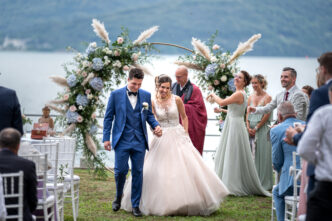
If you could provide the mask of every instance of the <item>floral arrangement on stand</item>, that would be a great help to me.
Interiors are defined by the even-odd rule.
[[[74,133],[77,138],[77,146],[81,148],[90,168],[94,168],[96,173],[102,176],[106,175],[103,160],[104,154],[96,151],[99,149],[103,149],[96,138],[96,134],[99,127],[96,117],[98,111],[101,116],[105,106],[99,97],[104,96],[102,92],[113,90],[114,86],[118,86],[126,77],[131,67],[139,67],[147,74],[149,74],[147,70],[140,65],[146,61],[147,54],[153,47],[145,41],[150,37],[159,29],[157,25],[141,33],[139,37],[133,42],[128,38],[128,31],[124,29],[120,36],[112,43],[104,26],[100,21],[93,19],[92,26],[96,35],[100,37],[102,41],[101,47],[95,42],[90,43],[86,49],[85,54],[77,53],[73,62],[65,65],[66,77],[52,76],[52,80],[65,88],[64,92],[58,94],[58,98],[50,102],[47,106],[52,109],[63,114],[58,120],[62,126],[67,125],[67,128],[63,131],[62,135]]]
[[[194,48],[194,53],[184,56],[180,56],[176,62],[176,64],[185,66],[190,69],[193,69],[196,73],[195,79],[197,78],[199,86],[205,91],[215,94],[222,98],[229,96],[235,91],[234,80],[234,76],[239,70],[237,64],[237,60],[239,57],[252,49],[255,42],[261,38],[261,34],[254,35],[244,43],[240,42],[236,50],[232,54],[228,51],[223,51],[220,46],[214,43],[215,38],[217,35],[217,31],[210,39],[207,44],[196,38],[192,38],[192,44]],[[222,129],[223,123],[227,113],[221,112],[217,117],[220,130]]]

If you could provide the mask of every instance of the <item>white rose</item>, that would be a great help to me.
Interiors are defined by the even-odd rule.
[[[132,59],[133,61],[137,61],[139,56],[138,54],[134,53],[133,52]]]
[[[87,97],[89,100],[93,98],[93,95],[92,94],[88,94]]]
[[[220,64],[220,68],[223,69],[225,68],[225,64]]]
[[[94,48],[98,47],[97,46],[97,43],[96,42],[92,42],[91,44],[90,42],[90,46]]]
[[[223,75],[220,80],[223,82],[226,82],[227,80],[227,76],[225,75]]]
[[[83,106],[80,105],[79,108],[79,110],[83,110]]]
[[[120,56],[120,51],[116,50],[114,52],[114,56]]]
[[[149,106],[150,105],[146,102],[143,102],[142,105],[145,110],[148,110]]]
[[[216,62],[217,60],[218,59],[214,56],[212,56],[211,61],[212,62]]]
[[[219,45],[215,44],[215,46],[214,44],[212,49],[214,50],[218,50],[220,48]]]

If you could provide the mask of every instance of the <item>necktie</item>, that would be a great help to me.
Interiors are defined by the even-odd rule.
[[[288,101],[288,98],[289,92],[287,91],[284,96],[284,101]]]
[[[128,91],[128,95],[131,96],[132,95],[137,96],[137,94],[139,93],[135,92]]]

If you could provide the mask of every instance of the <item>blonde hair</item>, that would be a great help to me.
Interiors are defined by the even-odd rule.
[[[262,89],[266,90],[267,86],[268,83],[263,75],[259,74],[255,75],[254,74],[253,78],[257,79],[262,87]]]

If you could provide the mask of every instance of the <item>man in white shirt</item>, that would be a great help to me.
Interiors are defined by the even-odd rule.
[[[311,118],[303,135],[299,143],[298,150],[299,155],[309,162],[315,165],[315,177],[316,181],[314,190],[310,193],[307,206],[307,211],[306,220],[328,220],[331,218],[332,204],[332,84],[329,88],[329,96],[330,104],[323,106],[316,110]]]
[[[272,112],[276,108],[284,101],[289,101],[293,104],[295,111],[297,114],[297,119],[305,121],[308,113],[307,113],[309,102],[308,98],[301,90],[301,89],[296,86],[297,73],[295,69],[289,67],[285,67],[282,71],[281,78],[281,85],[285,90],[277,94],[271,102],[263,107],[248,107],[248,112],[256,114],[266,114]]]

